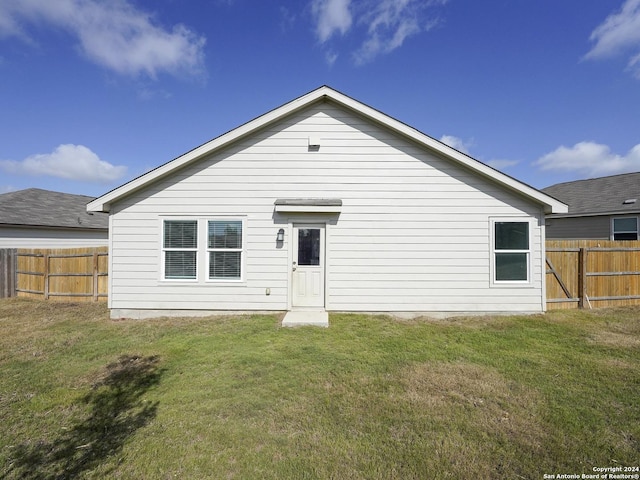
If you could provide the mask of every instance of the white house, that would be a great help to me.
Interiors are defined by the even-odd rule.
[[[113,317],[145,317],[180,314],[210,314],[215,311],[255,311],[478,312],[540,312],[545,310],[544,214],[567,212],[564,204],[368,106],[330,88],[323,86],[251,121],[98,198],[88,205],[89,212],[110,212],[110,276],[109,305]]]

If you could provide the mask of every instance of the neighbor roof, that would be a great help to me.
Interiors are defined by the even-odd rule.
[[[563,216],[579,216],[633,213],[640,212],[640,172],[561,183],[541,189],[546,193],[569,205],[568,214]]]
[[[87,207],[88,211],[109,212],[111,204],[173,173],[178,170],[267,126],[316,103],[328,101],[350,110],[367,119],[416,142],[429,150],[434,151],[451,161],[469,169],[542,206],[546,213],[567,213],[567,205],[543,193],[456,150],[381,112],[339,92],[326,85],[314,90],[204,144],[161,166],[115,189],[92,202]]]
[[[0,194],[0,225],[43,227],[97,229],[108,230],[108,215],[100,213],[93,214],[87,212],[86,206],[94,197],[63,193],[34,188]]]

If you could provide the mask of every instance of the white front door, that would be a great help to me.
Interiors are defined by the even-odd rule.
[[[324,272],[325,226],[316,224],[295,224],[293,230],[292,294],[292,307],[305,307],[320,308],[324,307],[324,291],[325,277]]]

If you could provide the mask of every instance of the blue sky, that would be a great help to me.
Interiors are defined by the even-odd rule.
[[[325,84],[386,113],[489,164],[538,189],[559,182],[640,170],[640,0],[189,0],[0,0],[0,193],[32,187],[97,196],[261,114]]]

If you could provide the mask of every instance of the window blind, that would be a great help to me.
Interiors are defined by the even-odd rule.
[[[197,221],[185,220],[173,220],[164,222],[164,238],[163,242],[164,252],[164,278],[169,279],[196,279],[197,263]]]
[[[241,279],[242,275],[242,256],[243,240],[242,221],[234,220],[216,220],[208,222],[209,273],[209,279]]]

